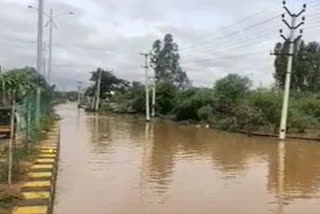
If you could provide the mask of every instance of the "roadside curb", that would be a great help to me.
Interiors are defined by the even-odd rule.
[[[40,150],[40,154],[31,167],[27,175],[27,180],[22,186],[20,191],[22,196],[22,200],[18,204],[18,206],[13,209],[12,214],[49,214],[53,213],[53,203],[55,192],[55,187],[57,174],[59,151],[60,137],[60,133],[59,122],[53,126],[53,127],[48,133],[46,140],[43,140],[39,146]]]

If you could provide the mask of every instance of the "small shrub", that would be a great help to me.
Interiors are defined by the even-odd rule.
[[[293,107],[290,110],[289,108],[288,117],[288,124],[287,122],[288,129],[295,129],[299,132],[304,134],[305,130],[314,126],[316,126],[317,122],[316,119],[300,111],[300,109]]]
[[[320,122],[320,99],[314,96],[310,96],[306,97],[302,97],[299,99],[298,100],[297,107],[304,113],[314,118]]]
[[[249,102],[250,105],[254,108],[260,113],[264,120],[265,125],[273,127],[273,131],[276,132],[278,131],[281,116],[282,102],[282,94],[275,92],[277,91],[263,89],[261,90],[257,90],[252,92],[248,98]]]
[[[215,123],[211,123],[212,127],[215,127],[224,130],[231,131],[235,131],[239,130],[238,122],[236,117],[232,116],[228,116],[226,117],[222,117],[214,121],[211,121]]]
[[[265,121],[263,116],[260,110],[255,108],[254,107],[247,104],[241,104],[236,110],[234,114],[235,114],[236,118],[237,118],[238,128],[243,131],[247,131],[249,133],[253,133],[251,132],[257,130],[260,126],[265,125]]]
[[[198,116],[198,110],[202,108],[204,106],[208,105],[213,102],[212,101],[212,93],[210,89],[198,89],[197,92],[189,97],[185,98],[185,100],[181,101],[173,111],[174,112],[176,116],[176,120],[187,120],[189,119],[198,121],[200,119]]]
[[[211,105],[208,105],[201,107],[197,112],[198,117],[200,120],[208,122],[209,121],[213,118],[213,109]]]

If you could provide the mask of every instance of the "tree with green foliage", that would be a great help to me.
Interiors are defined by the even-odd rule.
[[[162,81],[158,83],[156,87],[157,87],[156,91],[157,91],[156,97],[157,103],[156,102],[156,107],[158,114],[163,115],[165,115],[171,112],[175,106],[175,99],[178,93],[178,87],[174,84],[172,82],[166,81]]]
[[[300,92],[318,92],[320,89],[319,80],[320,82],[320,44],[317,42],[311,42],[307,44],[303,41],[295,45],[296,53],[293,60],[293,66],[291,80],[291,89]],[[274,64],[275,68],[274,76],[278,87],[283,88],[285,83],[285,79],[287,66],[287,56],[289,43],[285,42],[286,43],[277,43],[275,47],[274,52],[280,54],[276,56]]]
[[[151,66],[154,70],[156,74],[156,78],[158,82],[165,81],[172,82],[180,88],[188,86],[190,82],[185,71],[184,72],[180,64],[180,57],[177,43],[175,43],[172,34],[166,34],[163,41],[157,39],[153,44],[152,48],[151,61]]]
[[[99,77],[99,72],[101,72],[101,85],[100,98],[104,99],[112,97],[111,96],[111,92],[122,91],[126,89],[128,87],[129,83],[128,81],[121,79],[115,76],[111,71],[107,71],[103,69],[99,68],[96,69],[98,70],[91,72],[91,76],[90,81],[94,81],[94,84],[86,90],[86,96],[93,97],[94,97],[97,89],[97,84]]]
[[[26,96],[28,91],[35,91],[35,89],[39,87],[43,89],[43,93],[51,93],[52,89],[47,83],[43,76],[37,73],[35,69],[31,67],[26,67],[24,68],[20,68],[9,70],[8,72],[2,73],[0,75],[0,85],[2,85],[5,90],[4,92],[2,89],[2,96],[9,97],[13,97],[12,93],[15,92],[14,96],[17,102],[19,102]]]
[[[118,113],[137,113],[139,114],[144,112],[145,110],[145,89],[144,85],[138,82],[133,82],[125,89],[127,90],[121,90],[117,91],[112,95],[108,101],[105,100],[102,104],[102,109],[113,112]]]
[[[240,76],[236,74],[230,74],[225,77],[217,81],[216,82],[214,87],[215,107],[219,112],[231,112],[233,107],[242,99],[246,96],[248,95],[250,86],[251,86],[251,82],[249,78]]]
[[[177,120],[196,120],[194,121],[200,120],[199,116],[199,112],[198,112],[203,106],[212,105],[213,99],[213,94],[211,89],[199,88],[198,89],[194,89],[188,92],[189,93],[184,93],[182,92],[178,95],[176,105],[173,111]],[[182,96],[182,98],[178,97]]]
[[[32,137],[36,137],[33,134],[34,130],[41,131],[41,127],[40,123],[44,125],[45,118],[48,118],[50,99],[53,93],[52,89],[41,75],[37,73],[35,69],[30,67],[26,67],[19,69],[14,69],[0,74],[0,85],[2,85],[2,96],[5,97],[5,102],[2,104],[11,108],[10,123],[10,138],[8,150],[8,184],[12,184],[12,175],[16,167],[15,166],[19,161],[17,153],[20,149],[15,147],[15,133],[17,129],[16,119],[17,105],[21,107],[20,114],[21,118],[24,118],[25,123],[26,139],[25,137],[27,150]],[[39,105],[35,104],[39,101],[39,102],[44,101]],[[36,95],[41,91],[41,97]],[[32,124],[35,124],[34,129],[31,128]],[[36,101],[34,103],[30,100]],[[48,97],[49,99],[43,99]]]
[[[250,104],[254,108],[259,109],[265,122],[265,125],[271,128],[274,133],[278,132],[278,130],[280,122],[281,113],[282,99],[282,94],[281,94],[274,90],[260,89],[251,92],[249,96],[248,95],[248,100]]]

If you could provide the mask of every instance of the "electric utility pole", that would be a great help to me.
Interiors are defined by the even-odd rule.
[[[53,9],[51,7],[49,15],[46,15],[49,19],[46,25],[46,28],[48,25],[49,29],[49,46],[48,63],[48,67],[47,80],[49,84],[51,84],[52,68],[52,57],[53,35],[53,29],[54,27],[57,28],[57,24],[54,21],[55,18],[65,15],[75,15],[73,14],[75,13],[71,12],[66,13],[58,14],[58,16],[54,15]]]
[[[42,69],[42,73],[44,78],[47,79],[46,76],[46,44],[47,43],[43,42],[43,59],[41,60],[43,60],[42,64],[43,62],[42,67],[43,65]]]
[[[145,87],[146,103],[145,101],[146,105],[146,121],[149,122],[150,120],[150,112],[149,95],[149,79],[148,72],[149,68],[148,64],[149,60],[148,59],[150,54],[148,53],[142,53],[142,52],[139,54],[145,57],[145,66],[144,64],[145,72]]]
[[[303,5],[303,9],[298,13],[291,13],[291,12],[286,6],[286,1],[283,1],[283,7],[284,9],[291,18],[291,24],[288,23],[285,19],[285,14],[282,14],[282,20],[285,24],[290,30],[290,34],[288,39],[282,34],[283,30],[280,30],[281,36],[285,41],[287,43],[289,43],[289,50],[288,54],[285,54],[288,56],[287,67],[285,84],[283,102],[281,120],[280,127],[280,131],[279,138],[283,140],[284,139],[286,138],[287,121],[288,111],[289,98],[290,92],[290,86],[292,70],[293,57],[294,53],[294,47],[297,42],[301,39],[302,35],[301,35],[297,37],[295,37],[296,30],[301,27],[304,23],[305,17],[302,17],[302,21],[298,25],[297,22],[297,18],[301,16],[306,10],[306,4]],[[302,34],[302,31],[300,31],[301,33]]]
[[[153,73],[153,74],[151,78],[152,78],[152,107],[151,116],[154,117],[155,117],[156,99],[156,74],[154,70]]]
[[[82,89],[82,84],[84,83],[80,81],[76,82],[78,83],[78,108],[80,108],[81,102],[81,95],[82,91],[81,93]]]
[[[48,78],[47,80],[50,86],[51,83],[51,79],[52,63],[52,42],[53,26],[54,23],[53,18],[53,10],[51,7],[49,17],[49,23],[48,21],[49,27],[49,49],[48,66]]]
[[[102,70],[99,69],[97,72],[98,72],[98,78],[97,87],[96,96],[95,111],[98,111],[99,109],[100,101],[101,85]]]
[[[37,71],[40,75],[42,72],[42,55],[43,47],[42,49],[43,37],[43,21],[44,9],[44,5],[43,0],[38,0],[38,16],[37,39]]]

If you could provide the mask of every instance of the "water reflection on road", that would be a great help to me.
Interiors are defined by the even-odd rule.
[[[55,214],[143,214],[171,214],[252,213],[317,213],[320,209],[320,144],[316,143],[299,141],[277,142],[277,140],[261,138],[249,138],[243,135],[227,133],[213,130],[196,128],[189,126],[180,126],[173,123],[161,122],[147,124],[132,117],[115,115],[99,116],[76,110],[76,105],[63,105],[58,108],[58,112],[63,118],[61,130],[61,153],[55,205]]]

